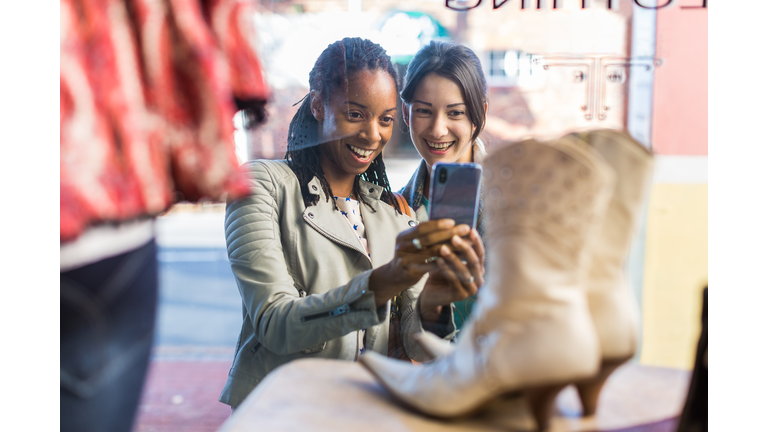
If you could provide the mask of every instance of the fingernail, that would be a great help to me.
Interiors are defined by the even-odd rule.
[[[448,256],[450,253],[450,251],[448,247],[444,245],[440,247],[440,253],[444,256]]]
[[[454,235],[452,238],[452,242],[457,246],[459,246],[461,243],[461,239],[458,235]]]
[[[470,231],[470,229],[468,225],[462,225],[459,227],[459,231],[460,235],[465,235],[469,233]]]

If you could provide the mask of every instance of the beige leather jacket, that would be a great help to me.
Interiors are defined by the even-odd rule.
[[[294,359],[313,357],[354,360],[359,352],[358,331],[366,329],[366,348],[387,354],[389,326],[389,303],[377,308],[367,283],[372,270],[389,262],[394,256],[396,236],[417,223],[413,218],[396,213],[395,209],[379,200],[383,188],[361,180],[362,193],[375,211],[361,203],[360,207],[366,230],[371,260],[367,256],[345,219],[334,208],[333,200],[326,201],[318,178],[309,181],[309,192],[321,196],[316,205],[305,207],[297,178],[286,161],[260,161],[248,163],[252,186],[252,195],[227,204],[225,220],[226,244],[231,265],[243,302],[243,321],[233,364],[220,398],[221,402],[236,407],[271,370]],[[413,335],[424,330],[416,310],[416,301],[427,277],[403,293],[402,318],[403,344],[408,355],[416,361],[428,360],[425,353],[414,343]]]

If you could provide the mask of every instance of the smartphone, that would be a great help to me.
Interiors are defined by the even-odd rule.
[[[433,220],[446,218],[453,219],[457,225],[466,224],[472,228],[476,228],[478,213],[480,186],[482,174],[482,167],[475,163],[446,163],[438,162],[433,165],[430,186],[430,210],[429,219]]]

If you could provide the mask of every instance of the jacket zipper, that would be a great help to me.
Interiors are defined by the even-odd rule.
[[[333,317],[342,315],[350,312],[351,310],[349,304],[345,304],[328,312],[319,313],[305,316],[302,316],[301,321],[304,322],[308,321],[322,318],[327,317]]]
[[[260,342],[256,342],[258,343],[252,347],[250,351],[251,351],[251,355],[252,354],[256,355],[255,354],[262,345]]]

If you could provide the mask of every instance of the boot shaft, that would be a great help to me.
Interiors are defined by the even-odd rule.
[[[597,152],[618,173],[615,186],[603,223],[592,247],[588,277],[585,286],[592,317],[601,342],[602,358],[612,360],[628,359],[636,352],[639,320],[639,309],[625,277],[624,265],[652,177],[653,157],[649,151],[625,133],[608,130],[600,130],[587,133],[568,136],[576,144]]]
[[[599,130],[586,133],[569,135],[566,139],[573,139],[575,144],[588,148],[598,153],[617,174],[612,196],[607,209],[606,216],[591,252],[593,262],[590,272],[591,286],[610,280],[614,283],[623,276],[623,265],[637,227],[640,213],[651,182],[653,169],[653,154],[625,133],[611,130]]]
[[[486,195],[485,207],[488,231],[488,282],[482,291],[502,289],[507,286],[516,288],[493,293],[499,300],[541,295],[537,278],[544,278],[548,287],[574,288],[580,283],[588,256],[587,250],[603,218],[615,177],[611,170],[598,156],[565,140],[554,142],[539,142],[535,140],[525,140],[500,149],[485,159],[484,168]]]

